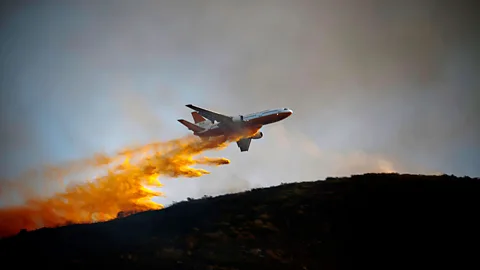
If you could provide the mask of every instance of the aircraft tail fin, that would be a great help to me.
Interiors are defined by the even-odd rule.
[[[193,112],[191,113],[193,118],[193,119],[195,123],[195,124],[206,121],[206,119],[197,112]]]
[[[179,122],[185,126],[190,130],[196,133],[197,132],[205,131],[203,130],[205,129],[197,125],[183,119],[178,119]]]

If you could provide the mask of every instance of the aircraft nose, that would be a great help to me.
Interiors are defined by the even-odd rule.
[[[288,115],[289,116],[293,114],[293,110],[289,109],[286,111]]]

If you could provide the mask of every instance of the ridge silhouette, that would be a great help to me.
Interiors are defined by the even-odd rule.
[[[143,212],[101,223],[63,226],[58,228],[44,228],[0,240],[1,259],[4,264],[13,263],[17,266],[30,264],[82,268],[97,266],[168,269],[355,269],[361,267],[381,267],[385,269],[404,267],[466,266],[478,265],[475,251],[479,239],[477,209],[480,204],[480,179],[467,177],[394,174],[368,174],[339,178],[328,178],[323,181],[292,183],[233,194],[189,200],[174,204],[164,209]]]

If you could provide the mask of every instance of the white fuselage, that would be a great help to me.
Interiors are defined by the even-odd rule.
[[[236,133],[239,129],[256,130],[260,129],[262,126],[274,123],[282,120],[290,116],[294,112],[286,107],[281,109],[276,109],[266,110],[245,115],[241,115],[233,117],[235,126],[230,126],[226,127],[223,123],[216,122],[212,123],[212,121],[208,120],[196,124],[206,130],[196,133],[197,136],[204,137],[209,137],[225,135],[229,133]],[[257,135],[261,137],[261,134]]]
[[[193,110],[192,116],[195,123],[192,123],[184,119],[179,119],[177,120],[190,130],[193,131],[194,135],[201,137],[204,140],[209,140],[213,137],[218,137],[220,136],[229,139],[235,139],[239,148],[243,152],[248,151],[252,139],[259,139],[263,137],[263,133],[259,131],[263,126],[283,120],[293,114],[293,111],[287,108],[274,109],[266,110],[245,115],[239,115],[231,116],[219,113],[190,104],[185,106]]]

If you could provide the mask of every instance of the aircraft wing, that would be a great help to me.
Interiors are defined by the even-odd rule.
[[[240,148],[241,152],[244,152],[249,150],[250,144],[252,139],[250,138],[246,138],[242,139],[241,138],[238,142],[237,140],[237,146]]]
[[[201,115],[206,118],[212,121],[225,122],[232,122],[232,118],[228,116],[212,111],[208,110],[195,106],[191,104],[189,104],[185,106],[196,111]]]

